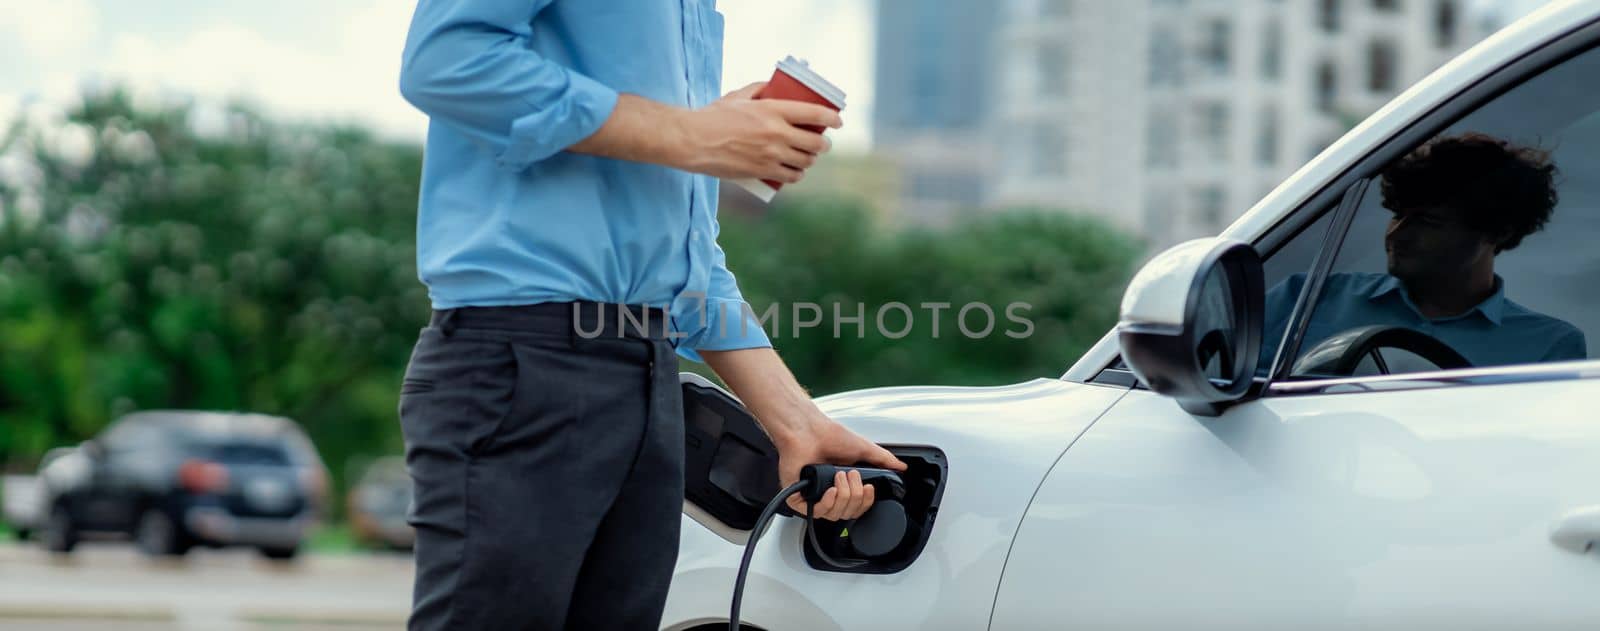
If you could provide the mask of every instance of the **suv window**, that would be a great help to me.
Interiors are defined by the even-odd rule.
[[[216,461],[224,464],[237,465],[275,466],[289,466],[292,462],[285,450],[281,445],[272,444],[235,442],[217,444],[210,447],[211,457]]]
[[[1379,170],[1364,194],[1312,314],[1290,372],[1292,378],[1374,375],[1466,367],[1490,367],[1588,358],[1586,332],[1600,328],[1600,300],[1591,290],[1600,272],[1600,196],[1600,93],[1589,87],[1600,73],[1600,50],[1591,50],[1565,61],[1497,97]],[[1304,272],[1268,280],[1267,321],[1278,325],[1265,333],[1270,344],[1282,337],[1287,315],[1306,280]]]
[[[142,450],[158,443],[157,428],[152,426],[147,417],[126,417],[112,425],[100,438],[100,442],[108,451],[117,452],[125,452]]]

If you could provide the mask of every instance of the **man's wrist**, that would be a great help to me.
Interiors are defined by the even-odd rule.
[[[768,406],[759,411],[752,410],[777,448],[783,449],[789,444],[809,442],[809,437],[815,433],[817,418],[817,411],[814,405],[807,401],[809,408],[793,405]]]
[[[611,115],[596,133],[570,147],[571,151],[610,158],[655,164],[686,170],[694,163],[698,153],[693,146],[691,110],[657,102],[641,96],[625,93],[620,95]]]
[[[694,171],[696,153],[692,147],[695,135],[691,132],[695,111],[671,106],[665,113],[662,128],[661,160],[664,165],[682,170]]]

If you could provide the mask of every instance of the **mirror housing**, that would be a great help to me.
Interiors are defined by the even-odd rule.
[[[1230,404],[1245,398],[1252,384],[1261,348],[1265,291],[1261,257],[1250,244],[1231,239],[1207,238],[1182,243],[1153,258],[1134,276],[1123,298],[1117,332],[1123,359],[1139,381],[1154,392],[1174,398],[1186,410],[1196,415],[1216,416]]]

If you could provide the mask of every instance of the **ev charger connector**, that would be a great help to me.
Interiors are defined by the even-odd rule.
[[[837,473],[855,471],[860,474],[863,486],[874,486],[874,503],[869,510],[849,525],[851,546],[863,557],[870,559],[890,553],[904,541],[909,529],[909,521],[904,507],[905,485],[897,472],[878,468],[812,464],[802,468],[798,481],[783,490],[767,504],[752,528],[737,575],[731,604],[729,626],[730,631],[738,631],[745,580],[757,541],[771,520],[777,515],[791,495],[799,492],[807,507],[805,529],[814,551],[826,562],[834,566],[847,568],[862,565],[867,561],[842,561],[830,558],[816,539],[811,509],[833,485]]]

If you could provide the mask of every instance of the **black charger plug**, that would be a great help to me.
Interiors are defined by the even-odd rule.
[[[910,522],[903,502],[906,490],[903,481],[896,472],[879,468],[813,464],[802,467],[799,481],[805,484],[801,494],[806,501],[813,504],[819,501],[828,489],[833,487],[836,474],[841,471],[848,472],[852,470],[859,472],[864,486],[873,486],[875,501],[870,509],[850,524],[850,545],[860,555],[869,559],[888,554],[905,540]],[[818,551],[831,562],[819,545],[815,545]]]

